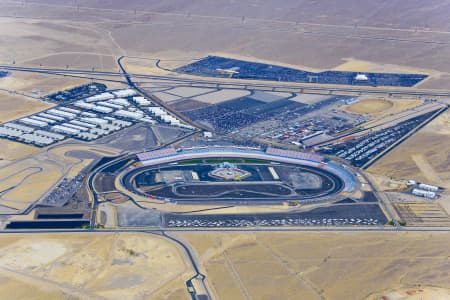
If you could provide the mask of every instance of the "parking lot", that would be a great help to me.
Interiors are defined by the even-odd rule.
[[[305,212],[287,213],[270,213],[248,214],[197,215],[193,214],[163,214],[164,225],[168,227],[256,227],[279,226],[382,226],[388,221],[377,204],[369,204],[365,205],[357,204],[353,205],[337,205],[329,207],[324,207]]]
[[[367,164],[372,159],[390,147],[411,131],[437,112],[433,111],[410,119],[399,123],[391,127],[376,131],[344,143],[325,147],[321,149],[321,153],[335,155],[348,161],[354,166],[361,167]]]
[[[316,73],[302,70],[279,66],[215,56],[209,56],[200,60],[176,69],[175,71],[188,74],[215,77],[230,77],[238,79],[265,80],[289,82],[315,83],[324,84],[362,85],[375,86],[395,86],[410,87],[415,85],[426,78],[428,75],[418,74],[380,73],[367,73],[361,74],[357,72],[337,71],[325,71]]]

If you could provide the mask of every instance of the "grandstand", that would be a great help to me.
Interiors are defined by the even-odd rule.
[[[149,160],[165,157],[175,155],[177,154],[174,148],[168,148],[166,149],[157,150],[143,153],[137,155],[138,159],[142,162]]]
[[[325,159],[321,156],[315,154],[309,153],[286,150],[275,148],[269,147],[266,151],[267,154],[278,156],[286,157],[295,158],[303,160],[307,160],[320,163]]]

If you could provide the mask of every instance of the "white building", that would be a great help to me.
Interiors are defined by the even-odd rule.
[[[28,118],[24,118],[17,120],[27,125],[29,125],[39,127],[44,127],[48,126],[48,123],[41,121]]]
[[[123,107],[127,107],[131,105],[130,104],[128,100],[122,98],[118,98],[116,99],[112,99],[106,102],[111,103],[123,106]]]
[[[35,129],[30,127],[17,124],[13,123],[6,123],[2,126],[20,131],[27,133],[30,133],[34,131]]]
[[[419,187],[417,188],[428,191],[435,192],[439,191],[439,187],[434,186],[421,183],[417,186]]]
[[[131,89],[122,89],[124,90],[119,90],[111,92],[116,96],[119,97],[128,97],[136,95],[138,93],[135,90]]]
[[[355,78],[355,80],[362,81],[367,81],[369,79],[367,75],[365,74],[357,74]]]
[[[75,135],[81,132],[80,131],[80,130],[63,126],[59,125],[56,125],[52,127],[52,131],[69,135]]]
[[[128,118],[136,120],[142,119],[144,115],[143,114],[142,112],[132,112],[124,110],[119,110],[113,113],[116,116],[121,117]]]
[[[145,106],[149,105],[152,103],[149,100],[144,97],[139,96],[137,97],[133,97],[133,99],[138,105]]]
[[[74,103],[74,107],[75,106],[85,109],[92,109],[97,106],[95,106],[95,105],[91,103],[87,103],[82,101],[78,101]]]
[[[58,134],[45,131],[41,130],[38,130],[34,133],[37,135],[44,136],[51,138],[55,140],[61,140],[65,139],[65,136]]]
[[[30,119],[32,119],[48,123],[48,124],[52,124],[57,123],[55,122],[57,121],[53,120],[50,119],[37,116],[30,116]]]
[[[123,109],[123,106],[121,105],[116,104],[104,101],[102,102],[97,102],[98,105],[100,105],[116,109]]]
[[[74,109],[73,109],[66,107],[59,106],[58,109],[64,111],[75,114],[79,114],[81,111]]]
[[[80,121],[90,123],[92,124],[102,126],[100,125],[108,124],[108,120],[97,118],[81,118]]]
[[[64,118],[57,116],[45,113],[39,113],[39,116],[50,119],[57,121],[64,121]]]
[[[113,112],[113,109],[109,107],[101,106],[98,105],[91,109],[98,112],[105,113],[105,114]]]
[[[71,128],[76,129],[82,132],[84,131],[88,131],[88,128],[77,125],[72,124],[68,123],[65,123],[60,125]]]
[[[77,125],[84,127],[94,128],[98,125],[90,124],[92,123],[82,122],[77,120],[73,120],[69,122],[72,124]]]
[[[16,137],[16,138],[21,136],[25,133],[22,131],[18,131],[20,130],[4,127],[0,127],[0,136],[12,137]]]
[[[59,110],[55,109],[51,109],[47,111],[47,113],[58,116],[65,118],[72,119],[76,117],[76,114]]]
[[[85,101],[90,102],[106,100],[111,99],[115,97],[114,95],[108,92],[104,92],[106,93],[103,93],[86,98]]]
[[[436,194],[435,192],[427,191],[419,189],[413,189],[412,194],[418,196],[432,199],[436,198]]]
[[[44,146],[49,145],[55,142],[52,138],[47,137],[43,136],[39,136],[35,134],[25,134],[19,138],[25,142],[34,144],[40,146]]]

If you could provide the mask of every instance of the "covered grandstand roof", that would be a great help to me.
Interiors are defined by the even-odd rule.
[[[275,155],[280,156],[295,158],[313,161],[321,163],[324,159],[322,156],[310,153],[300,152],[275,148],[269,147],[266,151],[267,154]]]
[[[164,157],[174,155],[176,154],[176,150],[172,148],[166,148],[168,149],[164,149],[146,152],[138,154],[137,155],[138,159],[141,161],[142,161]]]

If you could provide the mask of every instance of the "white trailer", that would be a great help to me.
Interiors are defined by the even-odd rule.
[[[435,192],[427,191],[419,189],[413,189],[412,194],[418,196],[432,199],[436,198],[436,194]]]
[[[426,184],[420,183],[418,186],[419,189],[428,191],[435,192],[439,191],[439,187]]]

